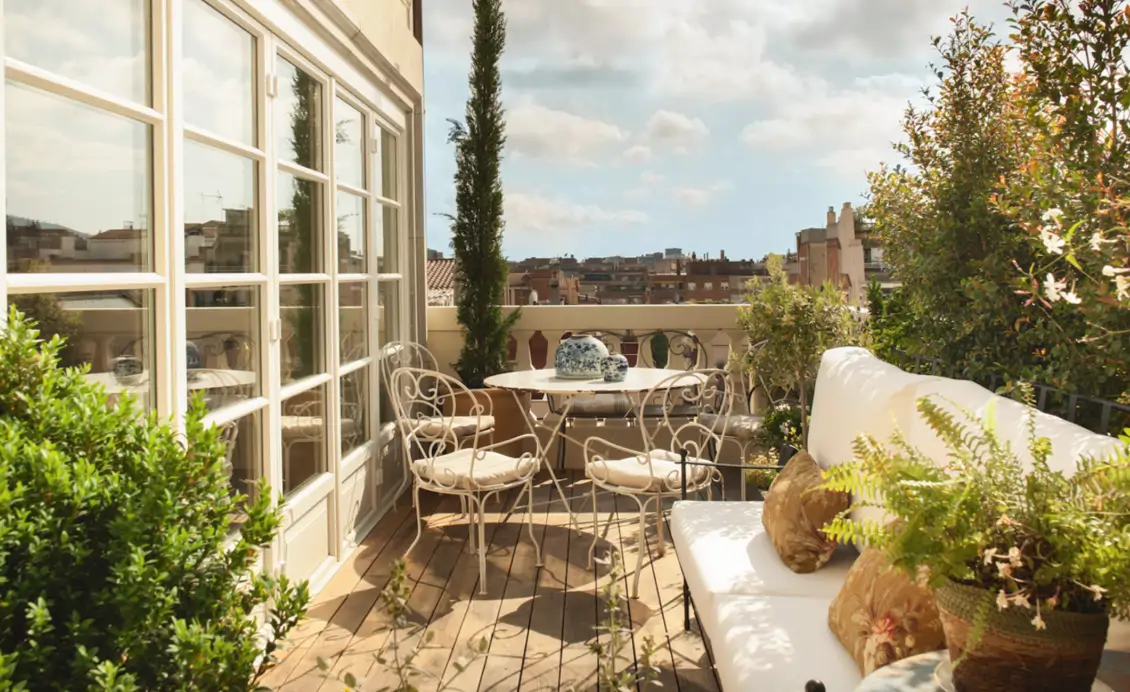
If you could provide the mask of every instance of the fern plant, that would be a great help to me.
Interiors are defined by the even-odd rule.
[[[1042,613],[1052,610],[1130,617],[1130,451],[1130,437],[1124,436],[1117,452],[1107,459],[1079,459],[1073,476],[1050,468],[1051,441],[1036,435],[1034,415],[1028,419],[1028,449],[1032,459],[1031,469],[996,430],[991,410],[985,421],[975,423],[968,411],[955,416],[926,398],[917,402],[918,411],[949,449],[948,458],[941,464],[914,448],[899,431],[888,446],[865,434],[855,442],[856,461],[827,471],[826,488],[853,493],[857,506],[881,506],[890,516],[890,523],[853,521],[844,513],[824,529],[829,536],[842,542],[862,539],[883,550],[890,562],[914,578],[925,579],[934,587],[950,580],[988,590],[998,609],[1019,608],[1030,610],[1033,627],[1044,628]]]

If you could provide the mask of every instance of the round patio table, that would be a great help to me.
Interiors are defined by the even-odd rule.
[[[561,444],[565,443],[561,430],[576,397],[613,393],[629,395],[635,409],[641,404],[638,397],[660,386],[665,390],[697,386],[705,381],[704,376],[693,372],[654,368],[634,367],[628,369],[625,379],[619,382],[607,382],[599,378],[590,380],[559,378],[553,369],[538,369],[509,372],[485,378],[484,386],[508,390],[517,398],[518,393],[539,393],[563,398],[564,403],[554,426],[549,426],[540,421],[535,422],[541,429],[549,431],[548,442],[540,450],[542,461],[549,472],[559,495],[569,513],[571,522],[575,522],[575,517],[547,454],[556,439]]]

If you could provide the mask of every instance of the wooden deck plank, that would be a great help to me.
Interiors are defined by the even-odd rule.
[[[640,597],[637,601],[629,598],[628,610],[633,629],[633,644],[637,659],[643,645],[643,638],[649,635],[654,639],[656,649],[652,662],[659,670],[657,681],[664,690],[679,690],[674,661],[655,578],[651,554],[649,550],[644,559],[644,564],[640,581]],[[618,498],[618,509],[627,520],[621,520],[616,524],[620,534],[621,545],[625,546],[624,559],[626,564],[633,565],[639,548],[638,540],[624,541],[629,536],[634,536],[638,529],[638,513],[634,502],[628,498]],[[629,595],[632,575],[625,572],[624,594]]]
[[[562,648],[561,635],[565,614],[565,584],[569,541],[575,530],[570,526],[569,517],[554,490],[550,496],[543,543],[543,558],[546,564],[539,572],[531,611],[519,690],[526,692],[555,692],[558,688],[561,652]]]
[[[374,661],[374,656],[384,644],[391,621],[388,615],[379,603],[379,596],[389,581],[393,562],[400,557],[406,557],[409,582],[413,588],[425,573],[427,566],[445,539],[448,527],[460,528],[459,505],[458,498],[421,493],[421,506],[426,509],[429,503],[433,508],[430,514],[424,514],[425,526],[419,541],[410,553],[404,554],[417,535],[414,517],[409,522],[409,530],[391,547],[389,560],[385,560],[365,578],[371,585],[366,600],[368,607],[351,636],[335,642],[332,649],[327,645],[323,656],[331,665],[330,678],[326,678],[317,669],[300,680],[291,680],[283,692],[325,689],[341,690],[341,686],[335,678],[348,672],[362,678]]]
[[[539,573],[535,548],[526,525],[526,512],[521,507],[511,519],[520,523],[520,533],[499,608],[488,656],[478,688],[484,691],[500,692],[519,688],[530,621],[531,608]],[[546,483],[535,487],[533,515],[535,520],[534,539],[539,545],[543,542],[546,526],[546,512],[550,497]]]
[[[526,528],[524,507],[500,523],[515,494],[487,507],[488,595],[477,595],[478,557],[467,550],[467,519],[458,515],[458,500],[422,493],[429,528],[408,559],[412,591],[409,600],[415,622],[426,623],[435,638],[420,653],[416,663],[428,670],[452,675],[452,662],[465,653],[468,639],[487,636],[490,653],[459,678],[450,689],[504,691],[595,690],[596,658],[587,647],[596,635],[601,587],[607,583],[607,567],[601,567],[596,576],[586,568],[592,534],[589,482],[576,472],[565,479],[565,489],[579,513],[580,528],[573,528],[547,476],[539,478],[535,494],[535,534],[541,543],[546,567],[538,571]],[[340,683],[326,681],[314,667],[317,657],[335,658],[335,671],[349,670],[366,678],[365,691],[390,681],[373,656],[388,644],[387,614],[375,604],[388,579],[392,561],[402,555],[415,536],[414,512],[406,507],[385,516],[339,574],[316,599],[309,631],[286,651],[272,680],[286,679],[285,692],[343,689]],[[634,629],[633,651],[637,652],[645,633],[655,636],[663,690],[718,692],[699,633],[682,633],[682,576],[666,530],[667,555],[658,557],[654,526],[649,526],[645,542],[637,542],[638,515],[634,501],[604,493],[597,496],[602,530],[609,515],[615,516],[605,540],[598,543],[598,557],[613,547],[623,553],[625,564],[624,588],[627,595],[639,550],[646,550],[641,576],[641,598],[627,605]],[[435,692],[436,684],[420,678],[414,682],[424,691]],[[727,497],[738,494],[727,482]]]
[[[414,533],[414,510],[403,501],[382,518],[338,573],[323,590],[313,598],[305,620],[290,638],[290,648],[277,667],[271,670],[263,681],[267,686],[278,687],[293,678],[307,674],[316,669],[316,659],[321,653],[312,650],[324,640],[348,639],[376,599],[383,585],[374,589],[369,576],[400,555],[396,548],[404,536]],[[426,507],[429,512],[434,503],[427,503]]]

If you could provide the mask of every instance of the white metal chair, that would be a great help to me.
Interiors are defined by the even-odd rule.
[[[410,552],[420,539],[423,524],[419,500],[420,490],[458,496],[468,507],[470,539],[469,548],[478,552],[480,567],[480,594],[486,594],[486,556],[484,507],[490,497],[519,486],[527,499],[527,526],[536,551],[538,567],[542,565],[540,548],[533,533],[533,480],[542,458],[540,444],[527,419],[528,433],[503,441],[489,442],[481,419],[486,417],[486,397],[477,397],[459,381],[435,371],[419,368],[398,368],[392,372],[390,382],[398,427],[410,460],[409,466],[413,480],[413,500],[417,522],[417,536],[406,552]],[[468,416],[475,420],[470,434],[460,435],[452,418],[444,415],[445,406],[456,398],[472,402]],[[515,457],[500,453],[496,449],[520,440],[532,442],[536,450]]]
[[[676,372],[654,387],[639,404],[648,406],[648,419],[640,426],[643,447],[637,450],[612,443],[599,437],[589,437],[585,443],[585,474],[591,480],[594,534],[589,553],[589,565],[591,569],[596,545],[601,534],[596,499],[598,488],[631,497],[639,507],[638,557],[631,593],[632,598],[638,598],[640,573],[646,544],[646,523],[651,504],[655,503],[659,555],[665,554],[666,548],[663,537],[662,504],[665,498],[680,497],[684,491],[689,494],[709,490],[714,482],[722,482],[721,472],[714,466],[709,449],[721,449],[737,392],[730,374],[724,370],[700,370],[692,373]],[[718,424],[706,426],[696,417],[685,417],[687,407],[705,407],[718,417]]]

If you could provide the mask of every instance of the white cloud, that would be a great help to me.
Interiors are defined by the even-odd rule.
[[[543,196],[535,193],[509,192],[505,198],[505,211],[508,231],[520,233],[574,230],[594,225],[636,225],[649,222],[649,217],[644,212],[632,209],[607,209],[594,205],[581,205]]]
[[[891,156],[891,143],[901,139],[901,120],[907,104],[917,94],[922,82],[906,75],[894,74],[856,80],[850,88],[837,90],[828,85],[806,97],[779,104],[768,117],[749,123],[742,132],[742,141],[757,151],[783,153],[789,152],[812,156],[818,165],[855,177]]]
[[[650,170],[642,172],[639,178],[638,185],[625,191],[624,196],[629,199],[641,199],[647,197],[653,192],[655,187],[665,182],[667,176]]]
[[[643,140],[653,149],[670,151],[680,154],[684,154],[707,139],[710,131],[701,119],[662,109],[656,111],[646,123],[642,136]]]
[[[718,181],[705,187],[682,187],[676,190],[675,195],[677,200],[682,204],[689,207],[701,207],[706,205],[714,199],[718,194],[732,189],[733,185],[728,181]]]
[[[509,149],[515,153],[533,158],[579,165],[594,165],[597,160],[612,152],[629,138],[629,134],[614,124],[548,107],[526,99],[510,109],[507,116],[507,140]]]
[[[643,163],[651,160],[654,155],[650,146],[637,144],[630,147],[624,152],[624,156],[628,161],[636,163]]]

